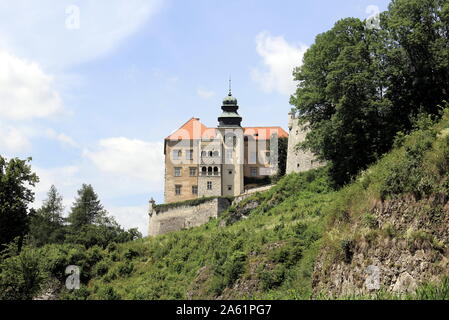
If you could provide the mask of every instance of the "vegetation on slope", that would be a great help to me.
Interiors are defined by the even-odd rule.
[[[393,201],[407,195],[420,199],[449,194],[449,111],[445,110],[439,123],[428,117],[421,117],[416,123],[416,131],[407,136],[399,135],[396,141],[396,148],[358,177],[353,183],[338,191],[331,189],[327,168],[285,176],[269,191],[254,195],[231,208],[219,219],[197,228],[121,244],[111,243],[105,248],[94,246],[86,250],[86,246],[73,244],[49,245],[39,248],[26,247],[19,255],[11,253],[0,260],[0,283],[11,296],[26,298],[36,295],[50,283],[49,278],[64,284],[64,268],[71,264],[81,266],[82,289],[69,292],[62,288],[58,298],[69,299],[224,299],[232,298],[291,299],[330,298],[315,291],[316,261],[325,256],[335,263],[344,260],[348,246],[361,235],[398,237],[405,236],[391,231],[395,226],[380,226],[375,215],[369,213],[373,202]],[[445,298],[448,294],[447,280],[435,285],[426,283],[414,294],[399,297],[384,289],[373,296],[345,296],[350,299],[369,298],[387,299],[400,298]],[[447,239],[438,238],[428,229],[428,234],[418,233],[409,236],[426,238],[439,250],[446,250]],[[435,214],[435,208],[428,207],[428,215]]]
[[[109,294],[125,299],[142,299],[231,298],[307,297],[311,292],[310,276],[314,262],[308,260],[315,243],[322,235],[320,210],[332,197],[325,170],[299,175],[291,175],[280,181],[278,185],[268,192],[256,195],[231,209],[229,214],[255,200],[259,205],[248,218],[223,228],[223,220],[217,220],[198,228],[174,233],[118,246],[117,250],[106,252],[102,265],[108,266],[108,270],[88,284],[89,297],[95,299],[110,298]]]

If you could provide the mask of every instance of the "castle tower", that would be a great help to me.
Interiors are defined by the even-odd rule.
[[[224,98],[223,103],[221,108],[223,112],[218,119],[218,133],[222,142],[222,196],[237,196],[244,192],[244,130],[241,126],[242,118],[238,113],[239,106],[236,98],[232,96],[231,88],[230,87],[228,96]]]
[[[286,173],[289,174],[294,172],[298,173],[308,171],[320,167],[324,165],[322,162],[318,161],[313,153],[309,151],[305,151],[297,148],[298,144],[304,142],[308,133],[307,124],[300,124],[300,120],[297,116],[293,109],[289,114],[289,120],[288,124],[289,130],[288,148],[287,161]]]

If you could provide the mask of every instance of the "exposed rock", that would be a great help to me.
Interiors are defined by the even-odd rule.
[[[313,286],[315,295],[323,292],[335,297],[347,296],[354,294],[368,294],[373,292],[366,283],[370,283],[368,267],[372,265],[380,269],[379,288],[396,293],[407,293],[414,292],[421,283],[438,280],[445,276],[449,275],[449,260],[445,257],[447,249],[447,239],[449,239],[449,205],[445,202],[447,197],[436,196],[418,201],[411,196],[399,199],[373,203],[370,214],[375,216],[380,226],[391,226],[394,231],[393,235],[381,235],[374,239],[366,240],[363,236],[356,239],[351,247],[352,257],[350,261],[343,255],[334,257],[329,249],[321,250],[315,264],[313,278]],[[443,214],[434,214],[436,209],[443,210]],[[354,226],[354,231],[358,230]]]
[[[404,294],[405,293],[411,293],[415,292],[417,288],[417,284],[415,279],[407,272],[405,272],[401,274],[400,275],[393,287],[392,291],[396,293]]]

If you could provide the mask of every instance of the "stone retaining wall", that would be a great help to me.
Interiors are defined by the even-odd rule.
[[[192,206],[187,205],[168,209],[158,212],[157,207],[150,209],[149,236],[155,236],[200,226],[219,216],[223,212],[228,209],[230,205],[230,200],[223,198],[216,198],[201,204]]]

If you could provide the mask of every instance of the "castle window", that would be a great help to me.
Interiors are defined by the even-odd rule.
[[[228,185],[228,191],[232,191],[232,185]]]
[[[214,151],[213,154],[214,157],[219,157],[219,152],[218,151]]]
[[[268,164],[271,164],[271,159],[272,161],[271,157],[271,153],[267,151],[268,152],[265,152],[266,159]]]
[[[193,167],[190,167],[190,175],[191,177],[195,177],[197,175],[196,171],[197,173],[197,168]]]
[[[186,160],[193,160],[193,150],[187,150],[186,153]]]
[[[258,168],[256,167],[252,167],[251,170],[251,176],[254,177],[258,176]]]
[[[203,157],[203,158],[207,156],[207,152],[206,151],[202,151],[201,153],[201,157]]]
[[[180,194],[181,196],[181,190],[182,186],[180,185],[175,185],[175,195],[179,196]]]
[[[207,184],[207,190],[212,190],[213,189],[213,185],[212,181],[208,181]]]
[[[208,167],[208,175],[211,176],[213,172],[213,171],[212,167]]]
[[[206,167],[202,167],[202,171],[201,175],[204,176],[208,175],[207,174],[207,168]]]
[[[182,169],[181,167],[175,167],[174,169],[174,173],[175,177],[181,177]]]
[[[229,170],[228,173],[230,175],[234,174],[233,173],[233,170]]]
[[[193,195],[197,195],[198,193],[198,186],[192,186],[192,193]]]
[[[213,152],[211,150],[209,153],[209,157],[213,157]]]
[[[173,150],[173,160],[180,160],[182,156],[182,150]]]
[[[228,160],[232,160],[233,156],[233,150],[226,150],[226,159]]]

